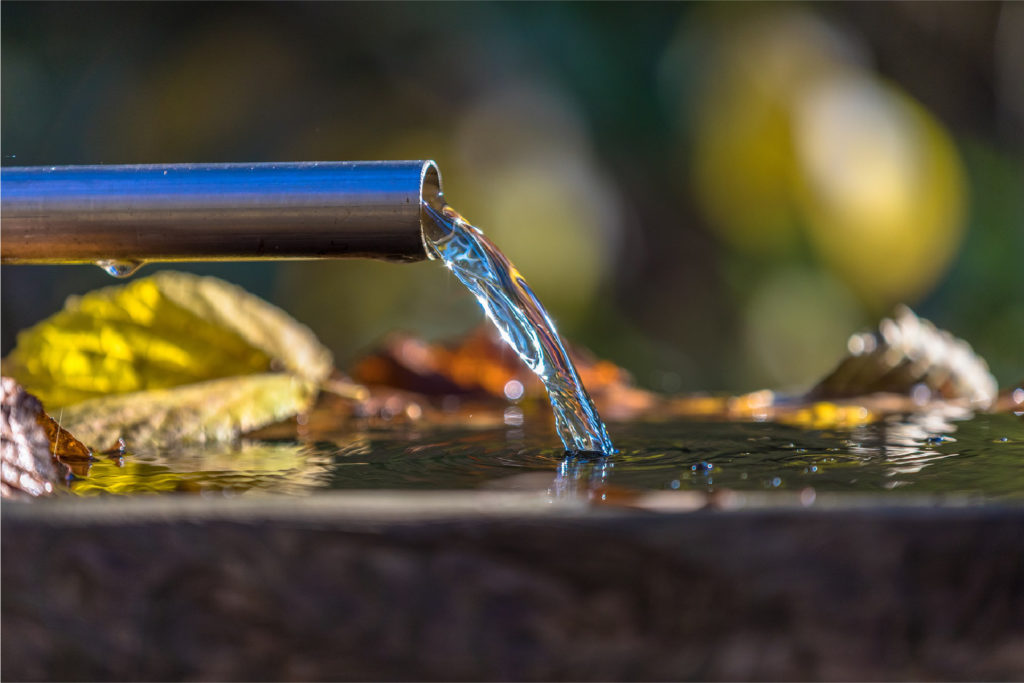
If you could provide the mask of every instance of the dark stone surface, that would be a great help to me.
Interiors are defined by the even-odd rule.
[[[772,508],[663,514],[594,510],[493,494],[465,494],[466,505],[449,507],[421,496],[365,505],[338,500],[158,503],[126,500],[41,504],[4,503],[2,516],[2,679],[261,680],[510,680],[1019,679],[1024,677],[1024,509],[1013,507]]]

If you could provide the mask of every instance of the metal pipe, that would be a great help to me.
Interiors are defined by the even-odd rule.
[[[114,274],[126,274],[145,262],[347,258],[358,257],[404,261],[425,260],[422,201],[439,202],[441,190],[440,171],[432,161],[420,161],[102,166],[8,167],[0,169],[0,260],[6,264],[98,263]]]

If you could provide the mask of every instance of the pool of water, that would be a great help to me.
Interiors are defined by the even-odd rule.
[[[664,423],[622,423],[610,425],[619,453],[608,458],[572,458],[554,446],[549,424],[539,423],[483,429],[409,428],[352,431],[314,442],[286,441],[245,441],[232,445],[130,453],[119,459],[100,458],[70,484],[77,494],[164,492],[194,492],[210,495],[230,495],[253,491],[305,495],[323,490],[380,489],[469,489],[489,487],[546,490],[554,495],[573,494],[597,487],[613,487],[620,490],[739,491],[803,491],[946,494],[968,494],[994,499],[1024,498],[1024,417],[997,413],[957,421],[935,415],[917,415],[853,428],[818,431],[770,423],[676,421]]]

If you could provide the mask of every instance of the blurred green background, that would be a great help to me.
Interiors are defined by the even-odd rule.
[[[640,384],[662,391],[801,389],[829,369],[844,352],[846,338],[902,302],[974,344],[1003,385],[1024,377],[1024,3],[767,4],[469,3],[21,3],[0,3],[3,165],[434,158],[439,162],[450,203],[494,238],[531,282],[567,337],[632,370]],[[341,261],[187,266],[188,270],[222,276],[280,305],[308,325],[333,349],[341,367],[392,329],[412,330],[431,338],[455,337],[482,319],[471,297],[438,265]],[[57,310],[66,296],[115,282],[95,267],[2,267],[2,348],[8,353],[18,331]]]

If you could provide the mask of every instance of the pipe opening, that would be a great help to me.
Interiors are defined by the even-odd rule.
[[[421,230],[425,249],[429,255],[430,251],[426,247],[427,239],[435,239],[443,236],[442,231],[427,211],[428,207],[434,212],[439,214],[446,204],[442,189],[440,172],[434,160],[424,161],[421,177],[420,205],[420,218]]]

